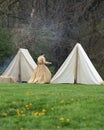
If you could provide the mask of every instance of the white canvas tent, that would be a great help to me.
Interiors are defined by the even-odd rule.
[[[89,84],[99,84],[103,81],[102,79],[93,65],[87,55],[82,47],[78,42],[70,54],[66,59],[65,61],[59,69],[54,76],[51,81],[51,83],[72,83]]]
[[[15,77],[17,81],[27,81],[29,80],[31,76],[33,71],[37,65],[36,64],[30,54],[28,50],[26,49],[22,49],[20,48],[18,52],[7,68],[3,74],[1,75],[6,76],[10,76]]]

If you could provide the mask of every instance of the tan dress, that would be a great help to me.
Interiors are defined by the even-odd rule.
[[[51,73],[45,64],[49,64],[51,63],[46,61],[44,56],[42,55],[43,56],[39,56],[38,59],[38,64],[31,77],[29,81],[27,82],[30,83],[39,83],[44,84],[45,83],[49,83],[51,79]]]

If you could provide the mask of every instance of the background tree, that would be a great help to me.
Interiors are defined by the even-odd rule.
[[[7,32],[9,31],[5,29],[0,26],[0,65],[1,65],[5,62],[3,61],[7,61],[5,60],[10,57],[13,53],[12,47],[13,49],[12,38],[12,34],[11,36],[10,32]]]

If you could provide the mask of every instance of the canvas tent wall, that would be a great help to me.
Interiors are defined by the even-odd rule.
[[[54,76],[51,81],[51,83],[72,83],[89,84],[99,84],[103,81],[102,79],[93,65],[87,55],[82,47],[78,42],[70,54],[66,59],[65,61],[59,69]]]
[[[37,65],[36,64],[30,54],[28,50],[26,49],[22,49],[20,48],[18,52],[7,68],[5,71],[2,75],[5,76],[10,76],[15,77],[17,81],[28,81],[31,76],[33,71]]]

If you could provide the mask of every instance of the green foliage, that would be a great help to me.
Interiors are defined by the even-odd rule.
[[[8,31],[0,26],[0,65],[2,65],[7,58],[12,54],[12,44],[13,46],[12,42],[12,38],[11,40],[12,37],[9,31]]]
[[[104,118],[104,110],[103,112],[104,106],[103,104],[104,100],[104,86],[96,85],[82,85],[60,84],[30,84],[15,83],[11,84],[0,84],[0,98],[1,96],[0,103],[0,129],[3,130],[13,130],[11,129],[20,130],[54,130],[58,129],[63,130],[97,130],[104,129],[104,122],[103,124]]]

